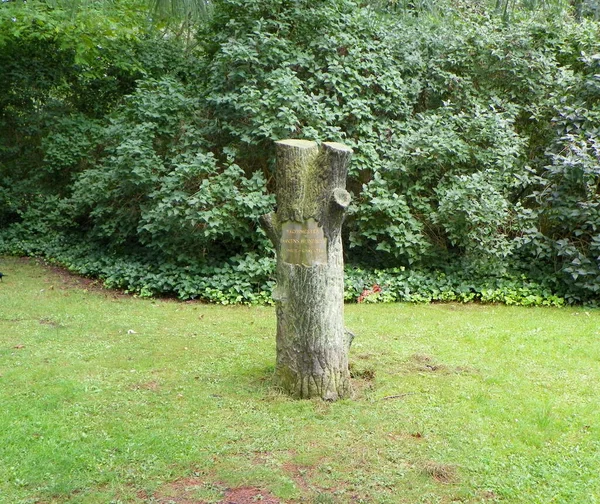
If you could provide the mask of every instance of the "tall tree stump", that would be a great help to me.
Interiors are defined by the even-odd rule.
[[[352,198],[345,188],[348,164],[353,151],[343,144],[328,142],[319,146],[314,142],[302,140],[283,140],[276,143],[277,155],[276,178],[276,212],[263,216],[262,224],[277,252],[277,285],[273,294],[277,313],[277,359],[275,375],[278,385],[296,398],[320,397],[326,400],[335,400],[350,396],[351,390],[348,362],[349,341],[344,327],[343,310],[344,279],[341,228],[346,210]]]

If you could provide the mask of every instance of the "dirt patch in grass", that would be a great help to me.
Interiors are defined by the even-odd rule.
[[[208,504],[208,501],[200,498],[198,494],[208,486],[202,479],[196,478],[184,478],[165,485],[152,496],[152,501],[158,504]],[[141,496],[145,499],[148,499],[148,496]]]
[[[360,400],[364,399],[375,389],[375,385],[373,381],[369,380],[359,379],[355,378],[351,380],[353,394],[352,399],[356,400]]]
[[[329,486],[325,488],[317,485],[311,480],[318,470],[318,466],[311,466],[298,464],[288,461],[281,466],[284,471],[289,475],[303,496],[298,499],[286,502],[299,502],[328,503],[332,504],[342,502],[354,503],[357,502],[366,502],[357,494],[352,494],[349,490],[349,484],[345,481],[341,480],[337,480],[334,486]],[[339,498],[338,495],[344,496]]]
[[[363,352],[355,355],[355,358],[361,360],[370,360],[377,356],[377,355],[373,353]]]
[[[467,366],[448,366],[448,365],[436,362],[432,356],[425,354],[416,353],[416,354],[411,355],[407,364],[408,371],[412,371],[429,373],[450,374],[474,374],[479,373],[477,369]]]
[[[357,366],[350,362],[349,369],[351,378],[357,378],[362,379],[368,381],[374,381],[376,372],[374,367],[370,366],[366,367],[361,367]]]
[[[160,389],[160,386],[158,382],[154,380],[140,384],[136,384],[132,386],[132,390],[144,390],[156,392]]]
[[[440,463],[433,461],[428,461],[422,464],[422,471],[429,476],[440,483],[449,484],[458,482],[458,472],[457,467],[453,465]]]
[[[253,487],[239,487],[241,488],[229,489],[226,491],[224,499],[218,504],[254,504],[258,503],[265,504],[281,504],[280,500],[273,496],[270,492]]]
[[[360,399],[375,388],[376,375],[376,371],[373,365],[365,365],[362,363],[350,362],[349,365],[350,376],[352,380],[353,396],[354,399]]]
[[[281,504],[281,501],[268,491],[257,487],[248,486],[233,488],[228,488],[220,483],[207,482],[199,478],[185,478],[173,482],[166,485],[152,496],[152,502],[159,504],[254,504],[258,503],[265,504]],[[144,492],[137,496],[144,500],[148,500],[148,496]],[[209,497],[202,497],[208,494],[213,494]]]
[[[412,365],[417,371],[426,372],[434,372],[449,373],[450,371],[449,367],[443,364],[436,363],[434,359],[430,356],[426,354],[414,354],[410,357],[410,361]]]
[[[307,493],[310,491],[310,487],[308,483],[308,479],[312,471],[310,467],[296,464],[292,462],[287,462],[282,465],[282,469],[290,476],[298,488],[302,490],[303,493]]]
[[[480,493],[481,499],[489,501],[498,501],[499,497],[491,490],[485,490],[481,492]]]
[[[409,440],[414,441],[425,441],[425,436],[422,432],[418,431],[409,431],[411,432],[390,433],[386,436],[391,440],[396,441],[405,442]]]
[[[44,317],[39,320],[39,324],[55,327],[63,327],[61,326],[63,325],[49,317]]]

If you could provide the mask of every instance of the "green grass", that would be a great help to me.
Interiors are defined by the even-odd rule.
[[[0,503],[173,503],[220,502],[229,488],[256,487],[284,502],[331,503],[595,503],[600,501],[600,312],[581,308],[524,308],[472,305],[347,305],[346,325],[357,334],[351,352],[356,399],[334,403],[290,400],[273,389],[275,313],[270,307],[230,307],[133,298],[89,286],[25,260],[1,258],[0,270],[7,275],[0,285]]]

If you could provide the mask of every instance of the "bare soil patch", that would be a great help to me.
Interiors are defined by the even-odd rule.
[[[417,353],[410,356],[408,364],[409,370],[412,371],[430,373],[436,373],[445,375],[450,374],[477,374],[478,370],[469,366],[451,366],[437,362],[435,360],[431,355]]]
[[[154,380],[147,382],[133,385],[132,388],[134,390],[145,390],[157,392],[160,388],[160,386],[158,382]]]
[[[440,463],[433,461],[428,461],[423,464],[422,469],[424,473],[430,476],[435,480],[441,483],[449,484],[458,482],[458,472],[457,467],[453,465]]]
[[[263,504],[281,504],[280,500],[273,496],[270,492],[253,487],[239,487],[241,488],[228,489],[223,500],[218,504],[254,504],[258,503]]]
[[[293,480],[297,487],[301,489],[303,492],[307,493],[311,490],[308,482],[311,472],[311,468],[306,466],[299,465],[292,462],[286,462],[282,467],[284,471],[288,473]]]
[[[228,488],[224,485],[220,483],[207,482],[199,478],[184,478],[168,484],[154,494],[152,502],[159,504],[204,504],[215,503],[214,499],[207,501],[198,497],[198,493],[209,488],[217,491],[222,494],[221,500],[216,501],[220,504],[281,504],[280,500],[274,496],[269,491],[256,487],[248,486],[233,488]]]

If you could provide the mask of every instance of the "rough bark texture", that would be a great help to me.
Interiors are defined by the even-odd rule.
[[[341,228],[345,212],[350,202],[350,194],[345,190],[347,171],[352,152],[349,147],[338,143],[325,143],[320,147],[314,142],[299,140],[284,140],[277,143],[277,212],[263,216],[263,226],[277,251],[277,286],[273,295],[277,309],[277,355],[276,378],[280,386],[293,396],[300,398],[320,397],[326,400],[335,400],[349,396],[351,391],[348,363],[349,342],[345,332],[343,316],[343,297],[344,285]]]

